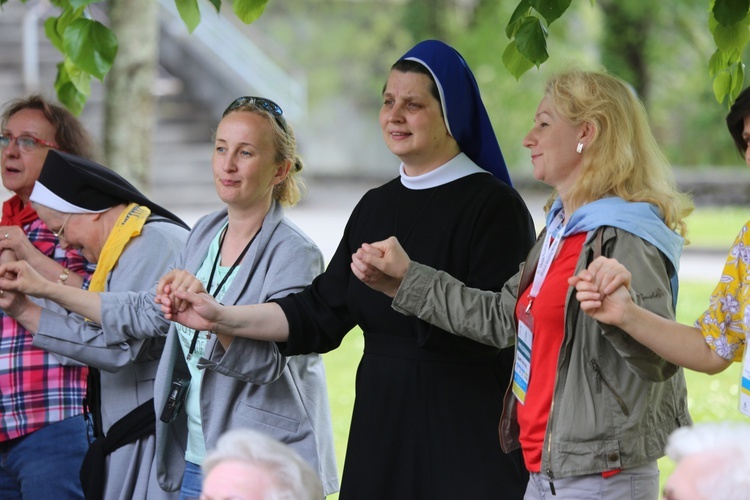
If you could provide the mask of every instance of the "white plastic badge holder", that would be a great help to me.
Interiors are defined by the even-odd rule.
[[[531,330],[523,321],[519,321],[518,326],[518,336],[515,355],[514,371],[512,389],[513,393],[521,404],[524,405],[530,377],[531,357],[531,353],[533,338],[533,334]]]

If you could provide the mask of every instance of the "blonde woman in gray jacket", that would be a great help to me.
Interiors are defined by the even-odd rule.
[[[225,337],[210,330],[187,329],[166,321],[155,302],[153,292],[102,293],[86,300],[68,302],[62,305],[89,318],[99,318],[108,344],[115,345],[128,340],[167,335],[154,386],[154,403],[156,414],[156,462],[158,483],[167,491],[180,491],[181,499],[200,496],[202,477],[200,467],[207,450],[215,447],[220,434],[234,428],[253,428],[289,445],[318,472],[326,495],[338,490],[332,431],[323,362],[318,354],[290,357],[283,356],[275,343]],[[295,204],[301,195],[296,177],[302,167],[293,133],[279,106],[268,99],[247,96],[238,98],[226,109],[216,131],[212,166],[216,192],[226,207],[200,219],[188,236],[184,249],[171,267],[175,279],[172,286],[196,291],[206,290],[225,304],[253,304],[288,295],[305,287],[323,270],[323,256],[315,244],[285,217],[282,206]]]

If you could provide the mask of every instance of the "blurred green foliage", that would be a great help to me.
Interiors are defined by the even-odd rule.
[[[513,171],[529,173],[530,169],[529,153],[520,144],[530,127],[547,78],[554,72],[570,67],[597,70],[604,69],[628,79],[627,67],[617,63],[617,45],[608,35],[604,0],[593,2],[572,2],[566,13],[549,27],[549,60],[538,69],[532,69],[516,80],[503,65],[503,54],[508,42],[504,31],[515,5],[497,0],[390,0],[385,2],[317,0],[287,0],[269,3],[261,22],[254,23],[250,29],[262,32],[306,71],[313,115],[320,107],[341,105],[376,122],[382,88],[391,64],[421,38],[439,38],[456,47],[474,70],[507,162]],[[715,45],[706,24],[706,0],[686,0],[679,2],[652,2],[637,0],[648,3],[648,28],[644,33],[642,74],[647,80],[647,107],[654,132],[666,155],[676,165],[740,165],[724,123],[726,106],[717,104],[707,66]],[[430,19],[415,18],[417,12],[432,12]]]

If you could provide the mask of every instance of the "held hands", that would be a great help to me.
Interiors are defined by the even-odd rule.
[[[184,309],[188,306],[174,293],[178,291],[188,291],[196,294],[206,292],[201,281],[188,271],[177,269],[173,269],[161,278],[157,284],[157,303],[167,304],[165,300],[169,302],[169,306],[172,312]]]
[[[389,237],[388,239],[370,244],[364,243],[352,256],[351,270],[357,278],[375,290],[382,292],[391,297],[395,296],[410,264],[410,259],[395,237]]]
[[[615,259],[598,257],[589,265],[588,269],[580,271],[577,275],[568,279],[569,284],[577,289],[576,298],[580,303],[582,310],[598,321],[617,326],[622,326],[626,319],[629,307],[634,306],[629,291],[631,279],[631,273]]]
[[[175,269],[163,276],[157,284],[155,302],[160,305],[166,319],[179,323],[189,328],[205,331],[216,331],[216,324],[221,312],[222,306],[209,295],[204,288],[202,283],[190,273],[183,270]]]
[[[30,295],[36,297],[45,297],[49,287],[56,285],[46,279],[40,274],[26,261],[20,260],[7,263],[0,266],[0,290],[6,291],[14,291]]]
[[[30,241],[21,228],[17,226],[0,226],[0,253],[5,254],[15,253],[15,258],[12,260],[21,260],[30,261],[43,255]],[[13,252],[3,252],[10,249]]]
[[[25,261],[14,262],[0,265],[0,308],[10,317],[16,318],[26,311],[32,305],[25,293],[25,289],[34,289],[33,282],[36,279],[47,281],[32,269]]]

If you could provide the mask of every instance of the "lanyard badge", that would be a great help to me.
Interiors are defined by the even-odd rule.
[[[518,315],[518,331],[515,354],[514,370],[512,388],[513,393],[521,404],[525,402],[530,376],[531,361],[533,340],[534,322],[532,311],[533,303],[546,277],[559,248],[565,228],[563,224],[564,215],[561,211],[549,226],[542,249],[530,292],[528,305],[522,313]]]

